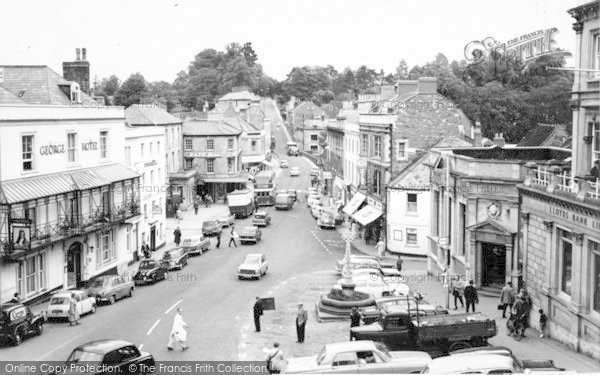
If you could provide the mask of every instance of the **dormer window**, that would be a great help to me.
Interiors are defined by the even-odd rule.
[[[72,103],[81,103],[81,97],[80,88],[78,84],[76,83],[72,83],[70,87],[70,99]]]

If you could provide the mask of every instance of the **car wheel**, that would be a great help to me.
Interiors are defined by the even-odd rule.
[[[238,276],[238,280],[242,280],[242,277],[240,276]]]
[[[95,313],[96,309],[96,305],[94,303],[91,308],[90,313],[93,313],[91,314]]]
[[[128,295],[129,298],[133,297],[134,293],[134,288],[130,288]]]
[[[38,323],[34,330],[34,334],[37,336],[40,336],[43,332],[43,323],[39,322],[41,323]]]
[[[111,305],[115,303],[116,301],[116,299],[114,295],[112,295],[109,300],[109,304],[111,304]]]

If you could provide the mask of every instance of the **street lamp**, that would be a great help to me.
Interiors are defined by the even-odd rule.
[[[353,289],[355,285],[352,280],[351,261],[351,243],[356,237],[356,224],[350,222],[347,229],[342,235],[342,237],[346,244],[344,261],[344,265],[342,271],[343,280],[342,283],[342,287],[344,290],[349,289]]]

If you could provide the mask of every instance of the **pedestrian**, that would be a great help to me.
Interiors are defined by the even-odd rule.
[[[527,291],[524,287],[523,289],[519,290],[524,304],[525,306],[525,314],[523,318],[524,319],[523,323],[525,328],[529,328],[529,319],[532,307],[532,300]]]
[[[142,251],[146,259],[150,259],[151,258],[151,254],[150,253],[149,248],[146,244],[142,244]]]
[[[21,301],[20,294],[18,293],[14,293],[13,298],[9,301],[12,303],[20,303]]]
[[[174,350],[173,346],[175,342],[179,342],[183,351],[189,348],[186,343],[187,341],[187,333],[186,329],[188,326],[183,319],[182,314],[182,308],[178,308],[173,323],[172,328],[167,346],[167,350]]]
[[[260,318],[263,314],[263,309],[262,300],[257,295],[256,300],[253,308],[254,320],[255,328],[255,332],[259,332],[261,331],[260,322]]]
[[[219,227],[216,235],[217,239],[216,248],[220,248],[221,238],[222,231],[222,227]]]
[[[521,337],[525,337],[525,330],[526,308],[527,308],[523,298],[523,296],[520,292],[516,297],[511,309],[511,314],[515,321],[515,333],[518,337],[519,333]]]
[[[466,286],[464,290],[464,294],[466,305],[466,311],[468,314],[469,310],[470,305],[472,308],[472,312],[475,312],[475,306],[478,302],[478,295],[477,291],[474,286],[474,281],[470,280],[468,285]]]
[[[206,199],[206,207],[208,207],[213,203],[212,198],[210,194],[207,194]]]
[[[195,213],[195,215],[197,215],[199,207],[198,199],[195,199],[193,205]]]
[[[452,278],[451,283],[451,292],[454,298],[454,303],[455,307],[454,310],[458,310],[457,303],[459,301],[461,305],[461,308],[464,308],[463,293],[464,295],[465,288],[460,276],[456,275]]]
[[[237,247],[236,238],[237,240],[238,235],[236,231],[235,232],[235,227],[232,225],[230,233],[230,239],[228,247],[231,247],[232,242],[234,245],[234,247]]]
[[[350,315],[351,321],[351,326],[350,324],[351,329],[353,327],[360,326],[362,315],[357,307],[353,307]]]
[[[379,259],[382,259],[384,255],[385,251],[385,245],[382,239],[381,239],[377,242],[376,247]]]
[[[298,343],[303,343],[305,338],[305,329],[308,317],[307,311],[303,308],[303,304],[298,304],[298,308],[296,320],[297,342]]]
[[[278,374],[285,370],[287,362],[283,353],[279,348],[279,342],[273,342],[273,348],[263,348],[263,352],[265,353],[265,359],[267,363],[267,369],[270,374]]]
[[[544,338],[547,322],[547,317],[544,312],[543,309],[539,309],[539,313],[540,333],[540,338]]]
[[[77,302],[74,295],[70,295],[69,306],[68,315],[69,321],[69,325],[72,326],[73,324],[78,325],[80,324],[79,321],[80,318],[79,313],[77,306]]]
[[[176,218],[178,221],[178,222],[182,220],[183,218],[181,210],[178,208],[176,211]]]
[[[398,272],[401,272],[403,261],[400,255],[398,255],[396,265]]]
[[[514,296],[511,282],[507,282],[505,286],[502,289],[500,297],[500,302],[502,306],[502,310],[503,312],[501,317],[506,318],[505,314],[507,307],[510,307],[514,301]]]
[[[179,225],[174,232],[174,241],[177,246],[179,246],[181,238],[181,231]]]

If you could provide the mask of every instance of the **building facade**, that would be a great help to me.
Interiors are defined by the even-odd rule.
[[[344,152],[343,162],[344,160],[343,176],[344,184],[351,189],[357,189],[360,183],[360,171],[358,170],[359,150],[360,134],[359,130],[358,117],[359,119],[358,111],[351,109],[345,109],[340,114],[344,118],[343,122],[344,138],[344,144],[343,148]]]
[[[323,122],[328,118],[326,112],[314,103],[309,101],[305,101],[297,104],[288,114],[287,120],[290,125],[291,134],[295,141],[299,143],[302,148],[301,150],[307,152],[312,153],[311,149],[310,136],[307,140],[304,128],[312,128],[312,122],[315,120],[319,120]],[[324,124],[322,128],[326,128]]]
[[[591,2],[569,10],[576,22],[572,25],[576,33],[574,85],[572,91],[571,107],[573,111],[572,161],[570,165],[552,167],[531,163],[525,182],[519,188],[521,200],[522,237],[521,242],[525,250],[523,276],[533,301],[533,306],[530,324],[538,328],[538,309],[543,309],[548,317],[548,334],[575,350],[600,358],[600,267],[600,183],[597,178],[590,176],[590,170],[595,160],[600,159],[599,149],[600,141],[600,91],[599,87],[600,67],[599,46],[600,32],[598,28],[599,12],[599,2]]]
[[[107,108],[100,111],[96,108],[82,108],[75,105],[2,105],[0,112],[0,237],[2,261],[0,267],[0,300],[6,300],[16,292],[28,301],[60,288],[78,287],[95,276],[122,271],[133,258],[134,250],[130,242],[132,224],[139,216],[138,174],[124,166],[124,115],[122,110]]]
[[[346,191],[343,178],[344,172],[344,130],[343,123],[345,119],[344,117],[338,117],[336,120],[330,119],[327,123],[327,146],[324,154],[325,156],[325,169],[331,173],[331,179],[325,180],[328,185],[327,190],[331,192],[334,200],[345,202],[346,200]]]
[[[131,247],[137,251],[138,256],[144,256],[140,246],[147,245],[153,251],[163,246],[166,241],[166,217],[165,204],[167,196],[168,188],[165,164],[164,152],[163,148],[166,143],[165,131],[160,127],[134,127],[127,125],[125,129],[125,165],[140,175],[140,188],[139,192],[140,204],[140,214],[139,221],[132,224],[131,233]]]

